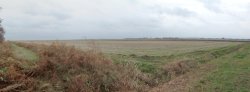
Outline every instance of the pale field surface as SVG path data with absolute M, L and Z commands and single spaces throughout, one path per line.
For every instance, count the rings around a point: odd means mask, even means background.
M 54 42 L 64 43 L 64 44 L 77 47 L 84 50 L 93 48 L 102 51 L 103 53 L 110 54 L 121 54 L 128 55 L 132 54 L 141 55 L 162 56 L 185 53 L 190 52 L 201 50 L 208 50 L 223 47 L 233 45 L 241 44 L 241 42 L 229 42 L 209 41 L 102 41 L 98 40 L 92 41 L 75 41 L 71 40 L 73 41 L 25 41 L 27 42 L 43 44 L 50 44 Z

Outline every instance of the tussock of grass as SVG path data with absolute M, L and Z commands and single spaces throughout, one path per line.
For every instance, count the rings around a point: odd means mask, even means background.
M 163 67 L 163 68 L 166 73 L 167 74 L 172 78 L 174 78 L 184 74 L 188 72 L 193 68 L 197 67 L 197 63 L 194 61 L 189 60 L 185 60 L 183 61 L 179 61 L 168 64 Z

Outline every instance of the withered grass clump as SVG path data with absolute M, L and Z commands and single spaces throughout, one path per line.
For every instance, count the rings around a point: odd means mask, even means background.
M 168 64 L 166 64 L 163 68 L 165 72 L 169 77 L 170 75 L 170 78 L 174 78 L 179 76 L 188 72 L 193 68 L 197 67 L 197 63 L 195 61 L 189 60 L 182 60 L 184 61 L 179 61 Z
M 11 47 L 9 43 L 5 42 L 1 43 L 0 44 L 0 51 L 1 49 L 0 53 L 1 57 L 0 58 L 4 58 L 11 57 L 12 53 L 11 51 Z
M 51 46 L 39 45 L 33 45 L 20 43 L 17 45 L 31 49 L 39 55 L 39 61 L 31 69 L 23 71 L 26 77 L 33 78 L 36 80 L 33 86 L 28 86 L 34 91 L 55 91 L 78 92 L 103 92 L 126 91 L 145 91 L 148 86 L 143 86 L 145 82 L 142 82 L 148 78 L 144 75 L 134 66 L 136 65 L 128 63 L 124 64 L 113 64 L 113 62 L 103 56 L 102 53 L 95 51 L 97 50 L 83 51 L 79 50 L 74 47 L 72 47 L 57 43 L 53 43 Z

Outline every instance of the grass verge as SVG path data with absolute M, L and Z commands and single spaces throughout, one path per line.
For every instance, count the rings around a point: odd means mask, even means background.
M 12 44 L 11 47 L 12 47 L 14 56 L 20 59 L 23 59 L 29 61 L 33 61 L 34 62 L 39 60 L 39 58 L 37 54 L 32 51 L 27 49 L 23 47 L 17 46 L 16 44 Z
M 249 92 L 250 90 L 250 60 L 249 62 L 250 58 L 250 45 L 248 44 L 247 44 L 237 51 L 216 60 L 212 61 L 212 64 L 217 66 L 217 67 L 213 72 L 209 73 L 202 79 L 197 83 L 195 85 L 193 90 L 192 88 L 192 92 L 236 92 Z

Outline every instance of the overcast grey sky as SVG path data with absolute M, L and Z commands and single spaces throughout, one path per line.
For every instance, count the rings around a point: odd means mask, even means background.
M 20 39 L 25 40 L 57 39 L 70 39 L 93 38 L 110 38 L 155 37 L 195 37 L 216 38 L 220 38 L 224 37 L 229 38 L 250 38 L 250 0 L 0 0 L 0 5 L 4 9 L 0 12 L 0 16 L 3 20 L 4 18 L 3 25 L 7 31 L 6 38 L 10 40 L 15 40 Z

